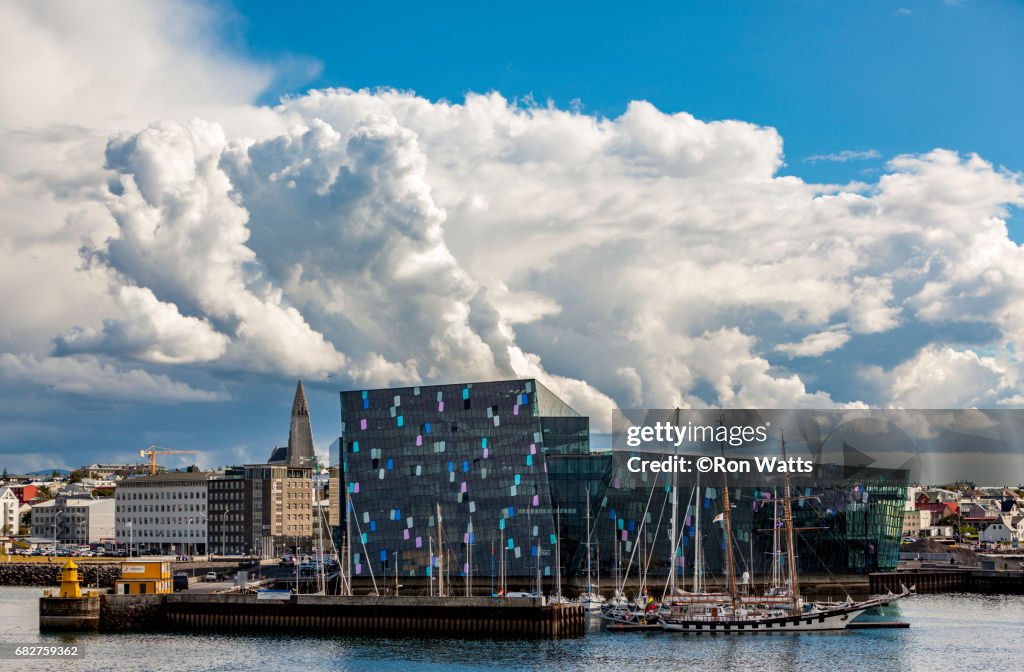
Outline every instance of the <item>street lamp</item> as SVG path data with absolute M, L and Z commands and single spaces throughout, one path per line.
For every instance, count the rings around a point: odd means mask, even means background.
M 55 503 L 54 524 L 53 522 L 54 532 L 54 539 L 53 550 L 55 554 L 57 550 L 58 534 L 58 521 L 60 517 L 64 515 L 64 511 L 56 511 L 56 505 Z

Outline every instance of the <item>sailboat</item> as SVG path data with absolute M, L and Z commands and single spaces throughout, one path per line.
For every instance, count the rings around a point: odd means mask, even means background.
M 904 587 L 902 592 L 857 602 L 850 600 L 837 604 L 806 602 L 800 594 L 799 579 L 796 564 L 795 543 L 791 501 L 806 498 L 792 496 L 789 476 L 787 472 L 784 476 L 784 487 L 782 528 L 785 534 L 788 582 L 774 585 L 765 595 L 740 595 L 737 589 L 731 530 L 731 509 L 727 474 L 723 474 L 723 511 L 721 515 L 724 529 L 729 590 L 728 594 L 699 592 L 672 596 L 669 615 L 660 618 L 660 626 L 667 631 L 701 634 L 706 633 L 804 632 L 846 629 L 852 620 L 869 609 L 888 604 L 913 593 L 913 588 Z M 787 458 L 784 432 L 781 439 L 783 460 Z M 772 556 L 778 558 L 778 548 Z
M 634 631 L 660 628 L 658 609 L 658 605 L 649 594 L 646 585 L 646 559 L 642 559 L 640 565 L 641 593 L 632 601 L 627 600 L 624 593 L 627 578 L 636 553 L 640 547 L 640 543 L 634 543 L 629 563 L 619 584 L 618 569 L 621 563 L 621 551 L 616 562 L 616 592 L 612 599 L 601 607 L 601 617 L 605 622 L 605 629 L 615 631 Z M 652 487 L 640 526 L 637 533 L 639 539 L 645 539 L 645 529 L 647 516 L 654 493 L 657 489 L 656 482 Z M 616 541 L 616 549 L 620 550 L 618 539 Z
M 570 600 L 563 595 L 561 583 L 561 568 L 560 545 L 560 512 L 556 507 L 556 523 L 555 546 L 554 552 L 556 557 L 555 586 L 555 590 L 548 600 L 548 604 L 569 604 Z
M 587 590 L 579 595 L 579 602 L 587 613 L 599 613 L 605 600 L 599 593 L 599 587 L 595 588 L 593 581 L 593 573 L 591 545 L 590 487 L 588 483 L 587 489 L 586 514 L 586 523 L 587 527 L 586 542 L 587 584 Z

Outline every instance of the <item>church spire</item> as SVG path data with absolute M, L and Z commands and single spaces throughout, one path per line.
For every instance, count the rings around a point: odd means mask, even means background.
M 301 416 L 308 416 L 309 412 L 308 405 L 302 381 L 299 380 L 293 403 L 292 412 L 292 417 Z
M 292 409 L 288 446 L 288 466 L 293 467 L 313 467 L 314 448 L 312 437 L 309 410 L 303 384 L 300 379 L 297 386 Z

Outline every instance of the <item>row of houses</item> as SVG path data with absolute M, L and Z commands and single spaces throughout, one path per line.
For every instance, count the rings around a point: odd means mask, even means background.
M 908 499 L 904 513 L 903 532 L 905 537 L 919 538 L 924 537 L 953 538 L 959 530 L 975 530 L 978 543 L 989 545 L 1016 545 L 1024 540 L 1024 500 L 1018 490 L 1004 487 L 992 488 L 979 488 L 965 484 L 957 489 L 915 486 L 908 487 Z
M 88 537 L 88 544 L 113 540 L 113 493 L 121 477 L 112 470 L 97 474 L 90 470 L 97 465 L 80 467 L 74 480 L 56 471 L 47 478 L 37 474 L 9 475 L 0 478 L 0 536 L 11 537 L 35 535 L 42 539 L 47 536 L 52 541 L 55 534 L 70 544 Z M 117 465 L 131 472 L 140 465 Z M 83 527 L 88 531 L 78 534 Z

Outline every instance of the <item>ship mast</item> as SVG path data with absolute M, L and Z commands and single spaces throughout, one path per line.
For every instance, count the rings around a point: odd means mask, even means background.
M 470 516 L 467 531 L 467 550 L 466 573 L 466 597 L 472 597 L 472 550 L 474 538 L 474 534 L 472 520 L 472 516 Z
M 694 569 L 693 592 L 696 593 L 702 592 L 703 588 L 702 582 L 703 566 L 701 543 L 701 522 L 700 513 L 702 506 L 700 487 L 700 475 L 698 471 L 696 478 L 696 482 L 694 499 L 695 505 L 695 516 L 694 527 L 695 531 L 694 540 L 694 561 L 693 565 Z
M 556 507 L 556 541 L 555 545 L 556 565 L 556 577 L 555 597 L 560 600 L 562 599 L 561 588 L 561 576 L 560 553 L 560 508 Z M 539 542 L 538 544 L 538 558 L 539 556 Z
M 677 589 L 677 570 L 678 518 L 678 475 L 674 468 L 672 474 L 671 507 L 671 514 L 670 537 L 669 541 L 671 545 L 669 582 L 668 587 L 669 595 L 675 597 Z M 680 410 L 676 407 L 675 412 L 674 423 L 678 428 Z
M 790 585 L 790 590 L 793 601 L 793 607 L 794 611 L 798 609 L 798 602 L 800 594 L 795 552 L 794 531 L 792 515 L 791 488 L 788 469 L 784 474 L 784 487 L 783 508 L 786 537 L 788 566 Z M 784 436 L 784 430 L 780 430 L 782 439 L 782 460 L 786 462 L 786 446 Z
M 345 552 L 344 564 L 347 575 L 346 590 L 343 594 L 348 595 L 352 595 L 352 585 L 351 581 L 352 573 L 352 550 L 351 520 L 352 512 L 351 493 L 348 487 L 344 487 L 346 508 L 345 519 L 345 531 L 344 554 Z M 345 479 L 343 475 L 342 481 Z M 347 466 L 342 467 L 347 469 Z
M 734 611 L 738 603 L 738 595 L 735 577 L 735 565 L 731 529 L 731 506 L 729 496 L 728 471 L 723 469 L 723 516 L 726 550 L 729 589 Z M 720 440 L 720 448 L 723 458 L 725 455 L 724 440 Z M 724 427 L 724 423 L 720 417 L 719 425 Z
M 592 595 L 593 591 L 592 556 L 591 552 L 590 503 L 590 484 L 589 481 L 586 487 L 586 523 L 587 527 L 586 542 L 587 578 L 587 592 Z
M 778 496 L 777 490 L 773 489 L 772 495 L 773 501 L 773 509 L 772 524 L 773 528 L 772 559 L 772 570 L 771 587 L 777 591 L 780 586 L 781 579 L 780 572 L 780 553 L 779 549 L 780 543 L 779 527 Z
M 437 519 L 437 531 L 439 544 L 438 549 L 438 572 L 439 582 L 438 597 L 445 597 L 444 574 L 444 556 L 442 530 L 442 524 L 440 504 L 436 503 Z

